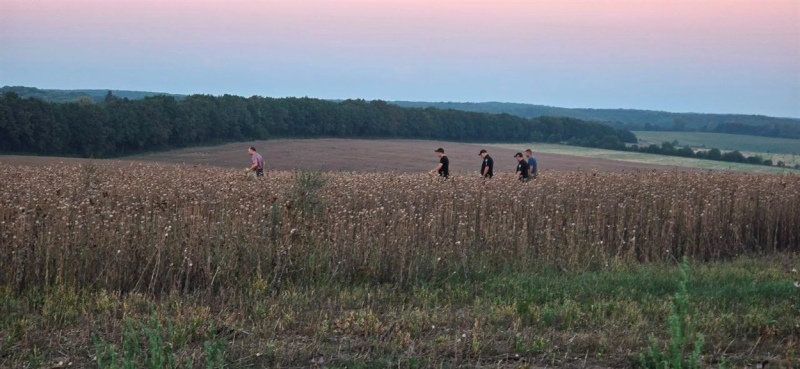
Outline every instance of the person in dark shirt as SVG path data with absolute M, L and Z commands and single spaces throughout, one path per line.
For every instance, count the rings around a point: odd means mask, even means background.
M 531 178 L 537 178 L 538 174 L 538 167 L 536 159 L 533 155 L 531 149 L 526 149 L 525 152 L 525 156 L 526 156 L 530 174 Z
M 446 156 L 443 148 L 438 148 L 435 152 L 440 159 L 439 164 L 433 169 L 429 173 L 431 174 L 438 173 L 438 175 L 446 179 L 449 177 L 449 160 Z
M 518 162 L 516 173 L 520 181 L 525 182 L 529 181 L 530 177 L 529 168 L 528 163 L 524 159 L 523 153 L 518 152 L 514 156 Z
M 482 157 L 482 161 L 480 173 L 484 178 L 493 178 L 493 160 L 488 154 L 486 150 L 482 149 L 479 154 Z

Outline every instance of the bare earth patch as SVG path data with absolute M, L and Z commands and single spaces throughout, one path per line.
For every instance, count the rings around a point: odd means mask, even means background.
M 495 172 L 514 172 L 516 164 L 514 153 L 530 147 L 521 145 L 517 150 L 477 144 L 419 140 L 310 139 L 284 139 L 277 140 L 236 143 L 210 147 L 190 148 L 151 154 L 140 155 L 119 159 L 102 160 L 106 164 L 117 166 L 127 166 L 133 161 L 243 168 L 249 164 L 247 148 L 254 145 L 264 157 L 269 170 L 292 170 L 296 169 L 338 171 L 375 172 L 418 172 L 430 170 L 439 162 L 433 151 L 439 147 L 444 148 L 451 164 L 451 173 L 479 172 L 481 161 L 477 153 L 484 147 L 495 160 Z M 676 166 L 646 164 L 557 154 L 539 153 L 532 146 L 541 171 L 595 171 L 610 172 L 640 170 L 677 170 Z M 0 163 L 20 165 L 68 165 L 86 162 L 86 159 L 27 156 L 0 156 Z

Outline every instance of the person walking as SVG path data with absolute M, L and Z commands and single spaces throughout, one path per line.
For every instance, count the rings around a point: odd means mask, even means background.
M 490 157 L 485 149 L 481 149 L 479 154 L 483 160 L 481 166 L 480 173 L 484 179 L 491 178 L 493 177 L 493 159 Z
M 518 152 L 514 156 L 517 161 L 518 161 L 516 173 L 515 175 L 518 177 L 521 182 L 528 182 L 530 178 L 530 175 L 528 163 L 525 161 L 522 153 Z
M 433 169 L 429 172 L 430 174 L 439 173 L 437 174 L 445 179 L 449 178 L 449 160 L 445 154 L 443 148 L 438 148 L 435 152 L 440 159 L 439 164 Z
M 536 159 L 533 155 L 531 149 L 526 149 L 525 151 L 525 155 L 527 159 L 527 163 L 529 167 L 529 173 L 531 178 L 537 178 L 538 174 L 538 168 Z
M 256 177 L 262 177 L 264 174 L 263 170 L 264 168 L 264 161 L 262 156 L 258 153 L 255 148 L 251 146 L 248 150 L 248 152 L 251 157 L 251 166 L 245 170 L 247 173 L 254 172 Z

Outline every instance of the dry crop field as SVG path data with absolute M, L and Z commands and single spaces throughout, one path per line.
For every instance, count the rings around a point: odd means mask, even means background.
M 159 153 L 134 156 L 127 159 L 151 162 L 197 164 L 236 168 L 245 167 L 248 161 L 246 147 L 255 146 L 263 155 L 270 170 L 293 170 L 297 169 L 335 171 L 380 172 L 423 172 L 431 169 L 439 162 L 433 151 L 439 147 L 444 148 L 451 162 L 451 169 L 456 172 L 478 172 L 481 162 L 478 151 L 486 148 L 495 161 L 496 171 L 514 172 L 516 165 L 513 153 L 530 148 L 535 152 L 542 171 L 627 171 L 642 169 L 675 170 L 675 166 L 638 163 L 537 152 L 537 144 L 507 145 L 503 148 L 477 144 L 421 140 L 312 139 L 280 139 L 280 140 L 246 142 L 209 147 L 190 148 Z
M 247 180 L 240 171 L 218 168 L 132 163 L 112 166 L 88 162 L 77 166 L 39 167 L 0 165 L 0 299 L 0 367 L 173 367 L 413 367 L 636 366 L 650 346 L 663 350 L 677 339 L 668 326 L 691 320 L 682 332 L 687 338 L 703 333 L 703 341 L 679 342 L 682 357 L 697 348 L 702 366 L 767 360 L 782 366 L 797 365 L 800 324 L 798 289 L 792 284 L 800 244 L 800 176 L 693 172 L 554 172 L 523 185 L 504 173 L 489 181 L 464 175 L 447 182 L 421 174 L 272 172 L 264 179 Z M 684 255 L 691 265 L 688 295 L 681 295 L 677 262 Z M 669 319 L 681 296 L 688 296 L 690 313 Z

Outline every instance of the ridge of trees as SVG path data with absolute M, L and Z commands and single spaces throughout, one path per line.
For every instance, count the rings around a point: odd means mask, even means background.
M 679 147 L 677 143 L 663 142 L 660 146 L 655 144 L 651 144 L 647 146 L 640 146 L 637 144 L 630 145 L 620 142 L 616 142 L 612 139 L 600 142 L 601 144 L 589 145 L 578 138 L 573 138 L 566 142 L 571 145 L 596 147 L 613 150 L 622 151 L 637 152 L 660 155 L 690 158 L 739 163 L 770 166 L 787 167 L 786 163 L 778 160 L 776 164 L 770 159 L 765 159 L 759 155 L 754 155 L 746 156 L 738 150 L 728 151 L 723 151 L 717 148 L 711 148 L 707 150 L 696 150 L 688 146 Z M 800 164 L 795 164 L 794 169 L 800 169 Z
M 595 121 L 620 129 L 634 131 L 638 130 L 649 131 L 688 131 L 724 133 L 759 136 L 800 139 L 800 119 L 763 116 L 764 115 L 686 113 L 631 109 L 611 109 L 565 108 L 531 104 L 492 102 L 473 103 L 392 101 L 388 103 L 405 107 L 450 109 L 484 113 L 513 115 L 526 118 L 549 117 L 568 117 L 588 121 Z M 0 89 L 0 93 L 14 92 L 23 98 L 32 97 L 50 102 L 74 102 L 82 98 L 88 98 L 96 102 L 102 102 L 108 90 L 95 89 L 69 90 L 40 89 L 32 87 L 16 86 L 5 86 Z M 122 98 L 137 99 L 160 95 L 172 96 L 179 100 L 187 95 L 140 91 L 111 90 L 114 96 Z
M 109 91 L 100 103 L 86 96 L 74 102 L 56 103 L 34 98 L 22 98 L 15 92 L 0 94 L 0 152 L 46 155 L 61 155 L 91 157 L 111 157 L 151 151 L 225 142 L 290 137 L 407 138 L 470 142 L 571 142 L 594 147 L 609 147 L 638 142 L 633 133 L 598 123 L 563 117 L 542 117 L 530 119 L 504 114 L 491 114 L 432 108 L 405 108 L 382 101 L 348 100 L 338 102 L 309 98 L 285 98 L 191 95 L 180 98 L 163 95 L 150 96 L 139 99 L 119 98 Z
M 525 118 L 550 117 L 568 117 L 582 120 L 599 122 L 616 128 L 634 131 L 712 132 L 744 135 L 800 139 L 800 119 L 775 117 L 760 115 L 730 114 L 679 113 L 651 110 L 629 109 L 610 109 L 564 108 L 543 105 L 495 102 L 470 103 L 448 102 L 390 101 L 389 103 L 405 107 L 451 109 L 483 113 L 500 114 L 504 113 Z M 50 102 L 73 102 L 80 98 L 89 98 L 97 102 L 103 101 L 108 90 L 58 90 L 19 86 L 0 87 L 0 93 L 13 92 L 24 98 L 31 97 Z M 151 96 L 162 95 L 172 96 L 179 100 L 187 95 L 182 95 L 142 91 L 110 90 L 114 95 L 121 98 L 138 99 Z
M 139 99 L 146 97 L 161 95 L 173 96 L 180 99 L 183 95 L 143 91 L 119 90 L 89 89 L 76 89 L 68 90 L 46 89 L 41 89 L 33 87 L 17 86 L 5 86 L 0 88 L 0 94 L 7 92 L 13 92 L 23 98 L 33 97 L 48 102 L 75 102 L 81 99 L 90 99 L 96 102 L 103 101 L 109 91 L 115 96 L 120 98 Z
M 392 101 L 392 103 L 406 107 L 432 107 L 499 114 L 504 113 L 529 118 L 544 116 L 570 117 L 590 121 L 597 121 L 620 129 L 650 131 L 688 131 L 725 133 L 747 135 L 800 139 L 800 119 L 794 118 L 771 117 L 759 115 L 690 113 L 677 113 L 660 111 L 629 109 L 609 109 L 565 108 L 530 104 L 491 102 L 477 103 Z
M 729 151 L 724 152 L 717 148 L 712 148 L 708 150 L 695 150 L 688 146 L 679 147 L 669 142 L 663 142 L 660 146 L 653 144 L 646 146 L 633 145 L 620 150 L 634 151 L 646 153 L 680 157 L 704 159 L 709 160 L 770 166 L 786 167 L 786 163 L 778 160 L 776 164 L 770 159 L 765 159 L 759 155 L 746 156 L 737 150 Z M 794 169 L 800 169 L 800 164 L 795 164 Z

